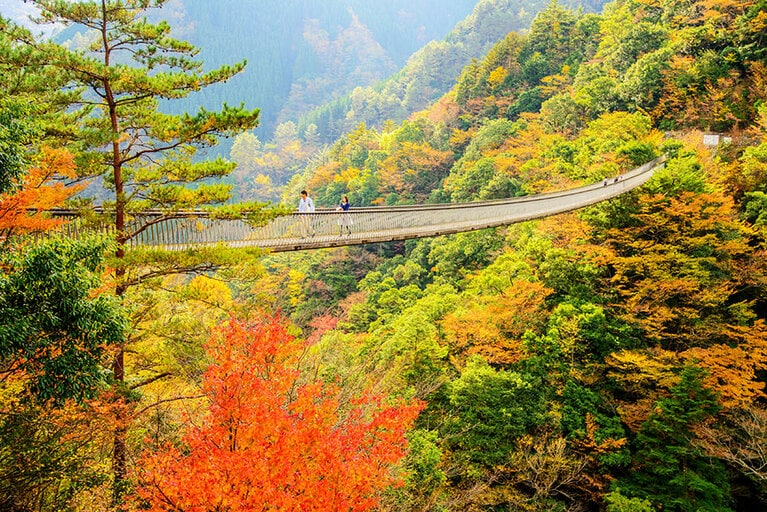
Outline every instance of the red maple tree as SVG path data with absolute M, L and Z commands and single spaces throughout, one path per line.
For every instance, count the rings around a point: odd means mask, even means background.
M 351 400 L 344 400 L 339 385 L 303 380 L 297 364 L 305 345 L 287 332 L 285 324 L 278 318 L 268 318 L 255 326 L 231 319 L 209 343 L 206 349 L 214 362 L 204 375 L 203 390 L 210 400 L 209 413 L 201 424 L 188 427 L 180 446 L 167 446 L 155 453 L 146 454 L 139 465 L 139 507 L 143 510 L 196 512 L 216 510 L 239 511 L 363 511 L 375 509 L 382 489 L 402 482 L 392 469 L 406 453 L 405 435 L 424 405 L 419 402 L 390 402 L 369 393 Z

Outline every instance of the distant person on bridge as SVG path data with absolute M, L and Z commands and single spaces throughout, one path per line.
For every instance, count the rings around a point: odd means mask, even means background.
M 345 195 L 343 195 L 341 200 L 336 208 L 337 211 L 342 211 L 338 221 L 339 228 L 339 236 L 343 236 L 344 232 L 344 229 L 346 229 L 348 235 L 351 235 L 351 231 L 350 227 L 353 223 L 351 217 L 348 212 L 350 208 L 348 197 Z
M 298 206 L 298 213 L 313 213 L 315 209 L 313 200 L 308 195 L 307 190 L 303 190 L 299 193 L 301 197 Z M 304 238 L 309 234 L 313 237 L 315 233 L 311 223 L 311 219 L 308 215 L 302 222 L 301 227 L 301 237 Z

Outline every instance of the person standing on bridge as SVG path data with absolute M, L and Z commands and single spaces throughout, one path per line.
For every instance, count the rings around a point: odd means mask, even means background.
M 306 214 L 315 212 L 314 202 L 308 195 L 307 190 L 303 190 L 299 193 L 301 197 L 298 206 L 298 212 Z M 312 237 L 316 235 L 312 225 L 310 216 L 306 216 L 302 221 L 301 228 L 301 234 L 302 238 L 306 237 L 309 233 Z
M 343 236 L 344 232 L 344 228 L 346 230 L 348 235 L 351 235 L 351 231 L 350 227 L 353 223 L 351 217 L 348 212 L 350 208 L 350 204 L 347 196 L 343 195 L 341 200 L 335 210 L 342 212 L 338 220 L 339 230 L 339 236 Z

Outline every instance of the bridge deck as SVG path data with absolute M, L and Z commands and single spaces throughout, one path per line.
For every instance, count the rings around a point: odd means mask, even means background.
M 665 158 L 660 157 L 615 179 L 564 191 L 502 200 L 456 204 L 445 204 L 351 209 L 348 213 L 326 210 L 305 214 L 296 213 L 277 217 L 265 225 L 254 227 L 241 220 L 213 220 L 201 212 L 176 212 L 170 217 L 164 219 L 160 213 L 137 216 L 130 229 L 138 233 L 129 240 L 129 246 L 153 246 L 173 250 L 179 250 L 207 245 L 224 244 L 231 247 L 259 247 L 276 252 L 313 249 L 436 236 L 506 225 L 574 210 L 615 197 L 644 184 L 656 170 L 664 165 Z M 79 233 L 77 222 L 71 222 L 66 229 L 71 237 Z M 341 229 L 343 224 L 348 224 L 352 234 L 346 234 L 346 229 Z

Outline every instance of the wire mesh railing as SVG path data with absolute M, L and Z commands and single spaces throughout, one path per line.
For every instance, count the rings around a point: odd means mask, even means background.
M 136 215 L 127 230 L 134 233 L 127 242 L 128 247 L 149 246 L 171 250 L 180 250 L 200 246 L 222 244 L 232 247 L 258 247 L 277 252 L 370 243 L 450 234 L 506 225 L 574 210 L 615 197 L 644 184 L 665 161 L 663 156 L 618 177 L 598 183 L 558 192 L 500 200 L 479 202 L 405 206 L 357 208 L 348 211 L 318 210 L 312 213 L 295 213 L 279 216 L 263 225 L 253 225 L 243 220 L 213 219 L 204 212 L 175 212 L 171 218 L 163 218 L 161 213 L 144 213 Z M 77 221 L 66 224 L 65 233 L 76 237 L 83 229 Z

